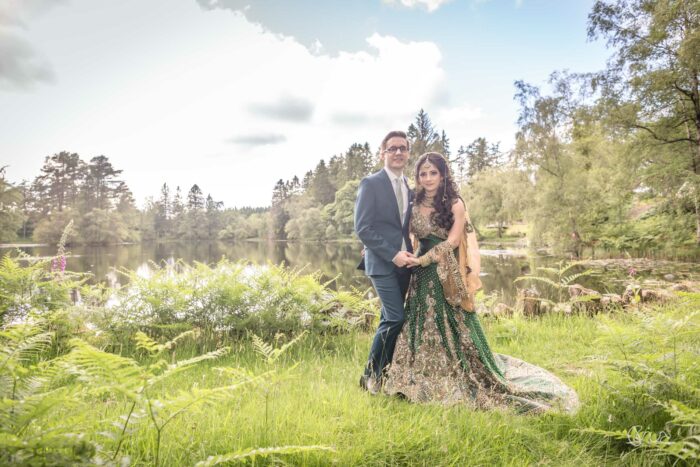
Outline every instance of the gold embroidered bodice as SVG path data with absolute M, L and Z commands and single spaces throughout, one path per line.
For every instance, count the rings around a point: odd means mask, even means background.
M 414 234 L 418 239 L 426 238 L 431 234 L 443 239 L 448 238 L 448 230 L 433 224 L 432 217 L 432 213 L 425 215 L 421 213 L 419 206 L 414 204 L 412 211 L 410 227 L 410 232 Z

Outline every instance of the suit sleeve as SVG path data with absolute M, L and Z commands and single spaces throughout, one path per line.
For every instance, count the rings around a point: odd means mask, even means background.
M 358 236 L 366 248 L 370 250 L 386 261 L 391 262 L 398 252 L 395 248 L 392 248 L 382 236 L 377 233 L 374 227 L 374 223 L 376 212 L 376 201 L 373 191 L 369 185 L 368 179 L 363 179 L 360 184 L 355 207 L 355 229 Z

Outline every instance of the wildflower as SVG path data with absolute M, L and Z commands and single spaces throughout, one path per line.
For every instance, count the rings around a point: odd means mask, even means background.
M 628 274 L 630 277 L 634 277 L 637 273 L 636 269 L 632 267 L 631 266 L 628 270 Z

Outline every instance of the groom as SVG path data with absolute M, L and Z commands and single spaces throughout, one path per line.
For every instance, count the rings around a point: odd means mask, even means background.
M 409 216 L 413 196 L 403 172 L 409 157 L 409 145 L 406 134 L 401 131 L 392 131 L 385 136 L 381 144 L 380 158 L 384 164 L 383 169 L 363 179 L 359 186 L 355 209 L 355 231 L 365 247 L 364 260 L 365 274 L 369 277 L 382 303 L 379 325 L 371 347 L 367 365 L 360 380 L 360 386 L 372 393 L 378 392 L 382 381 L 382 372 L 392 359 L 397 338 L 404 322 L 404 302 L 410 277 L 410 271 L 407 266 L 409 258 L 414 257 L 408 235 Z

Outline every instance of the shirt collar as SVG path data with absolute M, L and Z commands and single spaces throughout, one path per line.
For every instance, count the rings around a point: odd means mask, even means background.
M 393 182 L 396 180 L 404 181 L 404 176 L 403 174 L 400 176 L 395 175 L 394 173 L 385 167 L 383 169 L 387 174 L 392 182 Z

